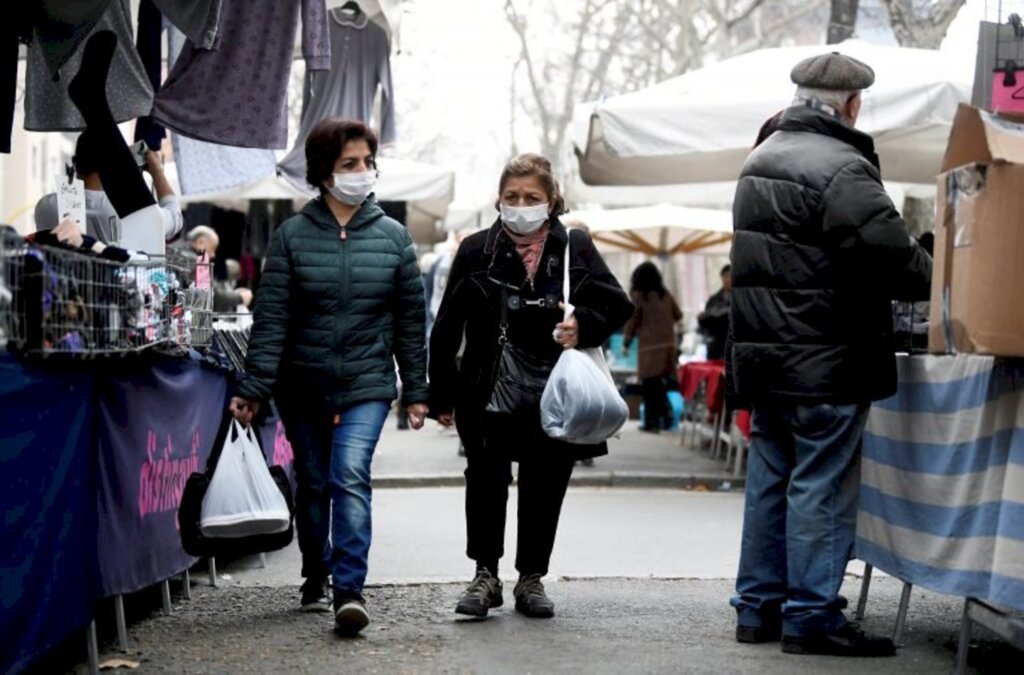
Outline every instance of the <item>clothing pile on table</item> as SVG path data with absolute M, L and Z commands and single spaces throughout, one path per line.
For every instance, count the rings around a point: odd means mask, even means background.
M 216 322 L 213 328 L 213 336 L 211 346 L 211 352 L 222 367 L 239 373 L 244 372 L 244 365 L 247 352 L 250 330 L 250 326 L 242 326 L 228 322 Z

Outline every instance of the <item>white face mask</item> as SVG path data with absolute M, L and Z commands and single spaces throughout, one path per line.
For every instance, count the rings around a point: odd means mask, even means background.
M 327 188 L 329 193 L 342 203 L 355 206 L 361 205 L 373 190 L 377 179 L 377 172 L 372 170 L 355 173 L 333 173 L 334 186 Z
M 501 219 L 506 227 L 514 233 L 522 235 L 532 234 L 541 228 L 549 217 L 549 205 L 545 203 L 526 207 L 513 207 L 500 203 L 500 210 Z

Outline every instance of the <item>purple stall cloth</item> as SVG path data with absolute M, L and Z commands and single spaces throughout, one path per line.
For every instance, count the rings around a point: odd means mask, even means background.
M 285 148 L 287 143 L 287 92 L 295 39 L 301 12 L 302 22 L 302 51 L 309 71 L 330 68 L 330 48 L 325 0 L 223 0 L 217 48 L 207 52 L 188 42 L 156 98 L 153 114 L 155 120 L 170 129 L 196 139 L 240 147 Z

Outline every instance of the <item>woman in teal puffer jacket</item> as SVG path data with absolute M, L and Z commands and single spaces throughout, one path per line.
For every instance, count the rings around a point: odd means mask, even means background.
M 308 611 L 331 611 L 324 580 L 330 575 L 336 624 L 340 633 L 355 634 L 369 623 L 363 596 L 371 534 L 371 459 L 392 402 L 397 397 L 395 361 L 403 383 L 403 397 L 413 428 L 421 428 L 427 411 L 424 293 L 414 243 L 405 227 L 385 215 L 372 193 L 376 175 L 377 136 L 363 123 L 327 117 L 313 128 L 306 143 L 307 181 L 322 193 L 276 229 L 257 293 L 245 375 L 230 404 L 232 414 L 247 425 L 272 396 L 275 400 L 295 453 L 297 524 L 303 567 L 302 608 Z

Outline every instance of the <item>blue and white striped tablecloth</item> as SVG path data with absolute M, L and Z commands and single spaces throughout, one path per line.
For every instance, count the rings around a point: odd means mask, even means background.
M 899 364 L 900 387 L 897 396 L 873 405 L 864 439 L 856 550 L 857 557 L 898 578 L 939 592 L 984 599 L 1009 607 L 1024 609 L 1024 360 L 1006 360 L 970 355 L 900 357 Z

